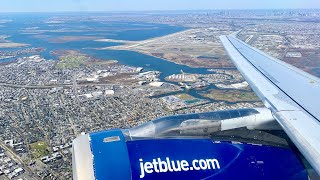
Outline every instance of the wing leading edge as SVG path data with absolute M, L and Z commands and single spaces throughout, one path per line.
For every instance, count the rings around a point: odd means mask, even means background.
M 228 36 L 221 36 L 220 39 L 229 55 L 236 66 L 255 92 L 267 107 L 272 111 L 273 115 L 294 143 L 316 171 L 320 174 L 320 93 L 320 80 L 317 78 L 301 70 L 268 55 L 252 47 L 238 39 L 234 35 Z

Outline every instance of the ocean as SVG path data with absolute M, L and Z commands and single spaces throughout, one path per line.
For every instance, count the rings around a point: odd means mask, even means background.
M 183 65 L 176 64 L 162 59 L 131 51 L 115 50 L 97 50 L 94 48 L 99 48 L 117 45 L 122 43 L 108 42 L 99 42 L 91 40 L 97 37 L 100 39 L 108 39 L 123 40 L 138 41 L 163 36 L 185 30 L 187 28 L 161 24 L 157 24 L 133 22 L 125 22 L 121 21 L 117 22 L 107 22 L 85 19 L 81 21 L 76 21 L 75 15 L 65 14 L 67 15 L 47 14 L 30 14 L 0 14 L 0 20 L 11 20 L 10 22 L 2 23 L 4 27 L 0 27 L 0 35 L 11 36 L 7 39 L 13 42 L 30 44 L 30 47 L 35 47 L 46 48 L 41 54 L 45 59 L 49 59 L 58 60 L 55 56 L 49 53 L 52 51 L 59 50 L 76 50 L 94 57 L 107 60 L 111 59 L 116 60 L 122 64 L 138 67 L 143 67 L 145 71 L 154 70 L 161 72 L 160 80 L 165 82 L 164 78 L 170 75 L 181 73 L 181 70 L 187 73 L 207 74 L 213 72 L 208 72 L 206 68 L 194 68 Z M 63 36 L 80 36 L 93 37 L 89 40 L 62 42 L 54 40 Z M 185 92 L 198 98 L 210 100 L 199 95 L 197 90 L 186 90 Z M 16 48 L 12 49 L 9 48 L 5 49 L 0 49 L 0 51 L 12 51 L 21 49 L 23 48 Z M 1 62 L 14 60 L 12 59 L 6 59 Z

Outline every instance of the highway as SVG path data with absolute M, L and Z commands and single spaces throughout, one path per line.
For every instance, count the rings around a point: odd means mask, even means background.
M 50 89 L 58 87 L 72 87 L 75 85 L 73 84 L 62 84 L 46 85 L 30 85 L 16 84 L 4 83 L 0 83 L 0 86 L 15 88 L 19 88 L 32 89 Z M 82 84 L 77 84 L 77 86 L 97 85 L 102 85 L 100 86 L 106 85 L 104 86 L 111 85 L 116 85 L 118 84 L 96 83 L 86 83 Z
M 1 141 L 0 142 L 0 147 L 2 148 L 11 155 L 11 158 L 12 156 L 14 160 L 19 163 L 23 166 L 24 170 L 28 171 L 29 175 L 31 175 L 37 179 L 37 180 L 41 180 L 37 175 L 33 173 L 33 172 L 23 161 L 13 150 L 9 148 Z

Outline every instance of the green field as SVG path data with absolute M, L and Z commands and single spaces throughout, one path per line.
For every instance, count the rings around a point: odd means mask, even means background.
M 193 104 L 197 103 L 201 101 L 200 99 L 191 99 L 193 100 L 189 100 L 183 101 L 186 103 L 184 104 L 190 105 L 188 104 Z
M 76 68 L 80 66 L 85 64 L 89 59 L 88 57 L 81 55 L 67 55 L 65 56 L 61 56 L 59 59 L 59 61 L 56 66 L 58 66 L 56 67 L 62 69 L 69 68 Z
M 191 105 L 196 104 L 200 102 L 201 102 L 201 100 L 192 96 L 188 94 L 182 93 L 184 94 L 178 94 L 174 96 L 178 98 L 186 105 Z
M 46 142 L 42 141 L 40 141 L 30 144 L 30 149 L 32 156 L 32 158 L 37 158 L 42 157 L 48 155 L 49 151 L 48 150 L 48 144 Z
M 98 60 L 86 55 L 73 51 L 66 51 L 64 55 L 60 55 L 59 57 L 59 61 L 57 62 L 56 67 L 60 69 L 73 68 L 77 68 L 81 66 L 100 65 L 108 65 L 113 64 L 118 62 L 115 60 Z
M 259 99 L 255 94 L 254 92 L 250 92 L 234 90 L 211 90 L 210 93 L 206 94 L 202 94 L 202 95 L 211 99 L 217 100 L 220 101 L 234 102 L 253 101 L 259 101 Z
M 175 95 L 176 97 L 184 101 L 191 100 L 195 99 L 196 98 L 192 96 L 184 93 L 183 94 L 179 94 Z

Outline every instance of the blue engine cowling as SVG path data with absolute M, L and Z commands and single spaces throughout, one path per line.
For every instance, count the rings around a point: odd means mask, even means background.
M 227 141 L 215 141 L 207 137 L 194 137 L 196 136 L 172 137 L 133 137 L 128 130 L 111 130 L 83 135 L 74 140 L 73 147 L 73 165 L 74 179 L 96 179 L 100 180 L 119 179 L 130 179 L 134 180 L 143 179 L 209 179 L 308 179 L 308 175 L 302 163 L 295 153 L 291 148 L 247 143 Z M 184 116 L 182 117 L 174 116 L 180 124 L 191 117 Z M 143 125 L 143 131 L 149 132 L 144 134 L 151 134 L 147 129 L 151 125 Z M 201 114 L 202 119 L 206 119 L 213 114 Z M 165 131 L 172 135 L 173 132 L 177 133 L 176 125 L 174 125 L 174 131 Z M 199 115 L 192 115 L 192 119 L 201 119 Z M 161 132 L 153 127 L 153 131 L 159 134 L 166 134 Z M 254 114 L 254 111 L 246 112 L 248 116 Z M 161 120 L 155 121 L 161 124 L 168 124 Z M 245 114 L 238 113 L 241 118 Z M 133 130 L 136 134 L 137 129 Z
M 262 179 L 308 179 L 307 174 L 301 162 L 292 150 L 288 148 L 249 144 L 236 143 L 219 141 L 215 142 L 210 139 L 153 139 L 126 141 L 120 131 L 115 130 L 91 134 L 91 147 L 93 155 L 94 177 L 99 180 L 106 179 L 131 179 L 135 180 L 142 179 L 148 180 L 161 179 L 196 179 Z M 110 137 L 119 137 L 118 141 L 105 142 L 104 139 Z

